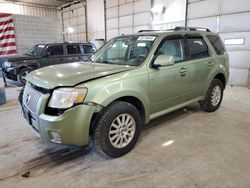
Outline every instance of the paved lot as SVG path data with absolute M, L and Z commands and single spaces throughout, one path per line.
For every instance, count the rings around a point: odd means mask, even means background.
M 109 159 L 101 155 L 92 147 L 87 150 L 80 150 L 63 146 L 45 143 L 36 138 L 27 126 L 25 120 L 21 117 L 16 100 L 18 89 L 13 86 L 6 89 L 8 101 L 6 105 L 0 106 L 0 187 L 115 187 L 211 187 L 250 187 L 250 90 L 239 87 L 230 87 L 226 89 L 224 100 L 219 111 L 210 114 L 200 111 L 199 106 L 195 105 L 155 120 L 144 127 L 140 140 L 134 149 L 126 156 L 116 159 Z M 20 176 L 29 171 L 31 175 L 27 178 Z

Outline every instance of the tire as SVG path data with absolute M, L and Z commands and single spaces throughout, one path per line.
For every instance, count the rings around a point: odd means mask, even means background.
M 22 85 L 22 86 L 26 84 L 26 82 L 25 78 L 29 72 L 30 72 L 32 71 L 28 68 L 23 68 L 23 70 L 22 68 L 17 76 L 17 79 L 20 85 Z
M 215 112 L 220 106 L 223 98 L 223 94 L 224 88 L 222 81 L 221 81 L 218 79 L 214 79 L 211 83 L 208 90 L 206 95 L 205 100 L 200 102 L 201 109 L 206 112 Z
M 128 153 L 133 148 L 137 141 L 139 137 L 141 129 L 142 120 L 139 112 L 135 106 L 129 103 L 121 101 L 116 101 L 112 103 L 102 111 L 100 115 L 93 133 L 93 141 L 97 149 L 105 154 L 110 157 L 114 158 L 122 156 Z M 125 125 L 119 124 L 118 117 L 120 121 Z M 127 143 L 123 142 L 127 139 Z M 126 119 L 128 121 L 126 124 Z M 126 127 L 127 124 L 127 129 Z

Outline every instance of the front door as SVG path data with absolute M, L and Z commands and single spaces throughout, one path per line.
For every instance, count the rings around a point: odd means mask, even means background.
M 184 41 L 183 37 L 179 36 L 164 39 L 165 41 L 160 44 L 161 45 L 156 53 L 156 57 L 163 54 L 173 56 L 175 63 L 174 65 L 162 67 L 156 68 L 158 69 L 151 68 L 149 72 L 150 88 L 151 114 L 156 113 L 186 102 L 188 97 L 190 76 L 189 76 L 187 64 L 185 63 L 186 57 Z
M 53 65 L 58 64 L 64 63 L 63 59 L 64 51 L 63 45 L 50 45 L 52 46 L 47 46 L 49 47 L 45 50 L 44 54 L 46 54 L 45 58 L 44 56 L 40 61 L 39 59 L 40 65 L 41 67 Z

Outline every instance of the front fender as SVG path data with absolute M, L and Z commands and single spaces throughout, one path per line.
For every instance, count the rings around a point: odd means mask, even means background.
M 149 107 L 148 88 L 147 79 L 140 78 L 136 77 L 138 78 L 132 78 L 125 80 L 121 80 L 116 82 L 112 82 L 106 85 L 107 84 L 100 84 L 102 85 L 97 87 L 89 89 L 87 96 L 85 100 L 87 102 L 92 102 L 100 105 L 105 107 L 109 105 L 112 102 L 120 98 L 125 97 L 134 97 L 138 99 L 142 104 L 144 108 L 145 112 L 145 121 L 148 122 L 149 112 Z

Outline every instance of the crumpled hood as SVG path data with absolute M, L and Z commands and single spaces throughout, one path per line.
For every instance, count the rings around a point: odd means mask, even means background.
M 75 63 L 71 63 L 63 64 L 52 66 L 45 67 L 31 72 L 27 77 L 27 80 L 31 83 L 39 87 L 45 88 L 48 89 L 52 89 L 59 86 L 73 86 L 86 81 L 110 75 L 128 70 L 133 68 L 134 67 L 126 66 L 116 65 L 85 62 L 77 62 Z

